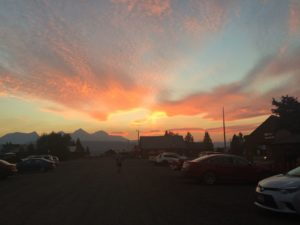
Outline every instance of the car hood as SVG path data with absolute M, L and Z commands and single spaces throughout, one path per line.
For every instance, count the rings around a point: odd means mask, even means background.
M 259 185 L 266 188 L 279 188 L 296 187 L 294 186 L 299 187 L 300 185 L 300 177 L 284 175 L 285 174 L 279 174 L 265 179 L 259 182 Z

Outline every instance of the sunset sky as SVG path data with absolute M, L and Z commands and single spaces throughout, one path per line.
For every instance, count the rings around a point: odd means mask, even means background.
M 179 133 L 191 132 L 197 141 L 202 140 L 205 129 L 209 131 L 214 141 L 222 141 L 222 107 L 225 107 L 228 138 L 240 131 L 247 135 L 271 114 L 271 100 L 287 94 L 296 97 L 300 97 L 300 0 L 124 0 L 0 0 L 0 136 L 9 132 L 44 132 L 59 131 L 72 132 L 80 127 L 89 132 L 104 130 L 111 134 L 120 135 L 130 139 L 137 139 L 137 129 L 141 130 L 141 135 L 160 135 L 167 129 Z

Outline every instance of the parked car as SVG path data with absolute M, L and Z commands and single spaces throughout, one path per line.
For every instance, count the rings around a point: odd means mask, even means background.
M 0 178 L 2 179 L 14 174 L 18 171 L 17 170 L 16 164 L 13 164 L 8 162 L 4 160 L 0 160 Z
M 174 161 L 175 160 L 182 159 L 186 159 L 186 157 L 184 156 L 182 156 L 176 153 L 170 152 L 164 152 L 160 154 L 155 158 L 155 163 L 157 164 L 168 165 Z
M 190 177 L 199 179 L 205 183 L 210 185 L 214 184 L 219 181 L 240 182 L 256 182 L 259 180 L 272 174 L 271 171 L 267 170 L 264 168 L 252 164 L 244 158 L 239 156 L 227 154 L 211 154 L 209 155 L 203 156 L 193 160 L 189 161 L 185 161 L 182 167 L 182 172 L 184 177 Z
M 171 169 L 174 170 L 181 170 L 183 165 L 183 163 L 188 159 L 179 158 L 177 159 L 172 160 L 169 164 Z
M 17 164 L 17 167 L 20 172 L 27 171 L 32 171 L 36 170 L 45 171 L 43 172 L 54 169 L 56 167 L 55 162 L 42 158 L 28 158 L 30 159 L 25 159 L 21 161 Z
M 296 213 L 300 214 L 300 166 L 290 171 L 285 174 L 281 174 L 259 181 L 256 190 L 257 197 L 256 198 L 255 205 L 261 208 L 277 212 L 292 213 Z
M 201 157 L 206 155 L 219 154 L 223 154 L 221 152 L 213 151 L 203 151 L 199 153 L 198 157 Z
M 58 165 L 60 161 L 58 157 L 56 156 L 52 156 L 54 161 L 56 165 Z
M 149 154 L 148 156 L 148 160 L 153 163 L 157 162 L 156 161 L 156 158 L 158 154 L 156 154 L 152 153 L 154 154 Z
M 46 155 L 32 155 L 25 157 L 27 158 L 21 159 L 23 160 L 35 158 L 41 158 L 51 161 L 55 162 L 54 156 L 45 154 Z

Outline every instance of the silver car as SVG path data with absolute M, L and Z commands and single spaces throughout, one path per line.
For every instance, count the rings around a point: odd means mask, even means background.
M 298 167 L 285 174 L 281 174 L 274 176 L 270 177 L 259 182 L 256 188 L 256 193 L 257 195 L 255 203 L 258 207 L 269 210 L 277 212 L 292 213 L 296 213 L 300 214 L 300 167 Z

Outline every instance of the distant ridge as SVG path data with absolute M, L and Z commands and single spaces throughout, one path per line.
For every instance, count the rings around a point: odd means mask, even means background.
M 116 136 L 110 135 L 104 131 L 99 131 L 92 133 L 91 134 L 80 128 L 80 129 L 77 130 L 70 134 L 73 139 L 75 140 L 78 138 L 82 141 L 119 141 L 124 142 L 129 140 L 121 136 Z
M 70 133 L 72 139 L 76 141 L 78 137 L 81 141 L 86 141 L 101 142 L 105 141 L 106 142 L 126 142 L 129 140 L 121 136 L 116 136 L 110 135 L 104 131 L 99 131 L 92 133 L 91 134 L 80 128 L 72 133 Z M 39 137 L 39 135 L 35 132 L 28 133 L 18 132 L 13 132 L 15 133 L 10 133 L 6 134 L 1 137 L 0 138 L 0 144 L 4 144 L 8 142 L 10 142 L 14 144 L 26 144 L 34 142 L 36 142 Z M 65 134 L 67 134 L 63 131 L 60 131 L 56 133 Z
M 16 133 L 9 133 L 5 135 L 0 138 L 0 144 L 4 144 L 8 142 L 10 142 L 14 144 L 26 144 L 34 142 L 39 138 L 39 136 L 36 132 L 26 133 L 18 132 L 14 132 Z

